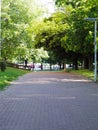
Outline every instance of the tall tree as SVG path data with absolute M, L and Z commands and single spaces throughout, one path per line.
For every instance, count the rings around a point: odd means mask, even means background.
M 90 68 L 92 67 L 92 63 L 91 63 L 93 56 L 93 23 L 88 23 L 84 21 L 84 18 L 87 17 L 93 17 L 91 16 L 97 17 L 98 2 L 96 0 L 96 4 L 94 4 L 95 1 L 94 2 L 90 1 L 82 0 L 81 1 L 75 0 L 71 1 L 73 0 L 66 1 L 62 0 L 58 1 L 60 5 L 61 3 L 62 8 L 60 8 L 59 12 L 58 12 L 54 14 L 49 18 L 44 20 L 44 23 L 38 25 L 39 28 L 36 34 L 35 40 L 36 39 L 35 45 L 39 46 L 37 47 L 43 46 L 47 49 L 49 50 L 49 49 L 53 51 L 56 55 L 56 57 L 59 56 L 57 57 L 61 56 L 61 58 L 64 58 L 70 59 L 72 60 L 74 65 L 75 65 L 75 69 L 78 69 L 78 60 L 88 59 L 90 59 L 88 63 L 88 66 L 85 67 Z M 65 57 L 62 56 L 61 54 L 65 55 Z M 87 61 L 89 60 L 85 60 Z M 62 51 L 63 50 L 65 51 Z
M 56 58 L 57 60 L 58 58 L 60 62 L 60 58 L 62 62 L 63 58 L 64 60 L 65 50 L 63 46 L 62 38 L 64 37 L 66 40 L 66 35 L 68 27 L 68 24 L 65 22 L 63 21 L 67 21 L 65 19 L 65 14 L 60 12 L 57 13 L 53 14 L 50 18 L 46 19 L 41 23 L 36 25 L 38 27 L 34 27 L 36 28 L 35 35 L 36 36 L 35 39 L 35 46 L 38 47 L 44 46 L 44 48 L 48 51 L 53 51 Z M 66 49 L 67 51 L 67 46 Z M 60 57 L 61 55 L 61 58 Z
M 34 0 L 30 0 L 26 1 L 22 0 L 15 0 L 17 1 L 11 0 L 2 0 L 1 17 L 1 27 L 2 31 L 1 35 L 2 51 L 2 57 L 6 59 L 7 60 L 9 59 L 10 61 L 16 55 L 15 51 L 20 44 L 23 44 L 28 48 L 32 47 L 32 43 L 33 39 L 31 32 L 30 33 L 29 28 L 31 25 L 32 21 L 36 19 L 41 16 L 43 11 L 34 3 L 38 3 Z M 15 55 L 14 54 L 15 52 Z
M 84 21 L 84 18 L 87 17 L 98 17 L 98 2 L 97 0 L 91 1 L 93 0 L 80 0 L 82 1 L 74 0 L 56 0 L 56 3 L 60 6 L 64 8 L 65 6 L 65 8 L 69 6 L 71 6 L 72 7 L 71 14 L 69 17 L 69 19 L 71 26 L 70 31 L 67 42 L 68 44 L 72 44 L 73 47 L 74 45 L 75 51 L 74 49 L 75 53 L 81 53 L 84 59 L 87 59 L 85 60 L 84 60 L 86 64 L 85 64 L 86 66 L 84 67 L 89 68 L 91 69 L 93 64 L 92 65 L 93 59 L 92 60 L 93 56 L 93 52 L 94 52 L 93 50 L 94 46 L 93 48 L 94 30 L 94 25 L 93 27 L 94 23 L 92 22 L 88 22 Z M 70 38 L 70 42 L 69 40 Z

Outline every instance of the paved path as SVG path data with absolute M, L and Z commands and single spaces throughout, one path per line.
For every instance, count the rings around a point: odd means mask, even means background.
M 67 73 L 55 72 L 36 72 L 28 74 L 27 74 L 19 78 L 20 79 L 11 83 L 13 84 L 4 91 L 0 92 L 0 130 L 98 130 L 98 84 L 92 82 L 80 76 L 68 74 Z

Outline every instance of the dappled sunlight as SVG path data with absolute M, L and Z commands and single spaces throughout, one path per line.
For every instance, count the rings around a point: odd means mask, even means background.
M 64 96 L 62 97 L 55 97 L 55 99 L 64 100 L 72 100 L 76 99 L 76 97 L 72 96 L 67 97 L 69 96 Z
M 47 98 L 51 100 L 51 99 L 62 100 L 74 100 L 77 98 L 74 96 L 56 96 L 48 94 L 43 94 L 37 93 L 35 94 L 27 94 L 19 96 L 11 97 L 5 97 L 5 99 L 9 100 L 13 100 L 18 101 L 25 100 L 29 98 Z
M 85 79 L 81 79 L 67 78 L 62 79 L 58 78 L 34 78 L 27 80 L 23 81 L 19 82 L 21 81 L 13 81 L 12 84 L 17 84 L 15 85 L 22 84 L 40 84 L 38 85 L 43 84 L 50 84 L 60 82 L 66 82 L 64 83 L 69 82 L 91 82 L 91 80 Z
M 60 81 L 65 82 L 90 82 L 90 80 L 84 79 L 63 79 Z
M 98 98 L 98 93 L 95 93 L 91 94 L 91 96 L 95 96 L 96 97 L 97 96 Z
M 48 84 L 52 82 L 43 80 L 39 79 L 41 80 L 38 79 L 36 80 L 31 80 L 33 81 L 29 80 L 21 82 L 15 81 L 11 83 L 14 84 L 18 84 L 16 85 L 21 84 Z

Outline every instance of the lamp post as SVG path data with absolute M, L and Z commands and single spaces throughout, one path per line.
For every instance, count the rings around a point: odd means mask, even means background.
M 83 20 L 92 21 L 93 21 L 95 26 L 94 27 L 94 80 L 96 83 L 97 77 L 97 45 L 96 41 L 97 31 L 97 22 L 98 18 L 86 18 Z

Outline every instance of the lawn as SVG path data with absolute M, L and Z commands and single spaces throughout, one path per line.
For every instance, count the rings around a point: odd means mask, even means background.
M 72 70 L 68 71 L 70 72 L 82 75 L 92 80 L 94 80 L 94 72 L 92 71 L 90 71 L 86 69 L 81 69 L 79 70 Z M 97 82 L 98 80 L 98 75 L 97 77 Z
M 26 70 L 22 70 L 14 68 L 8 67 L 7 68 L 4 72 L 0 71 L 0 90 L 4 89 L 6 85 L 7 85 L 11 82 L 10 81 L 14 80 L 18 78 L 18 76 L 20 76 L 29 72 Z

